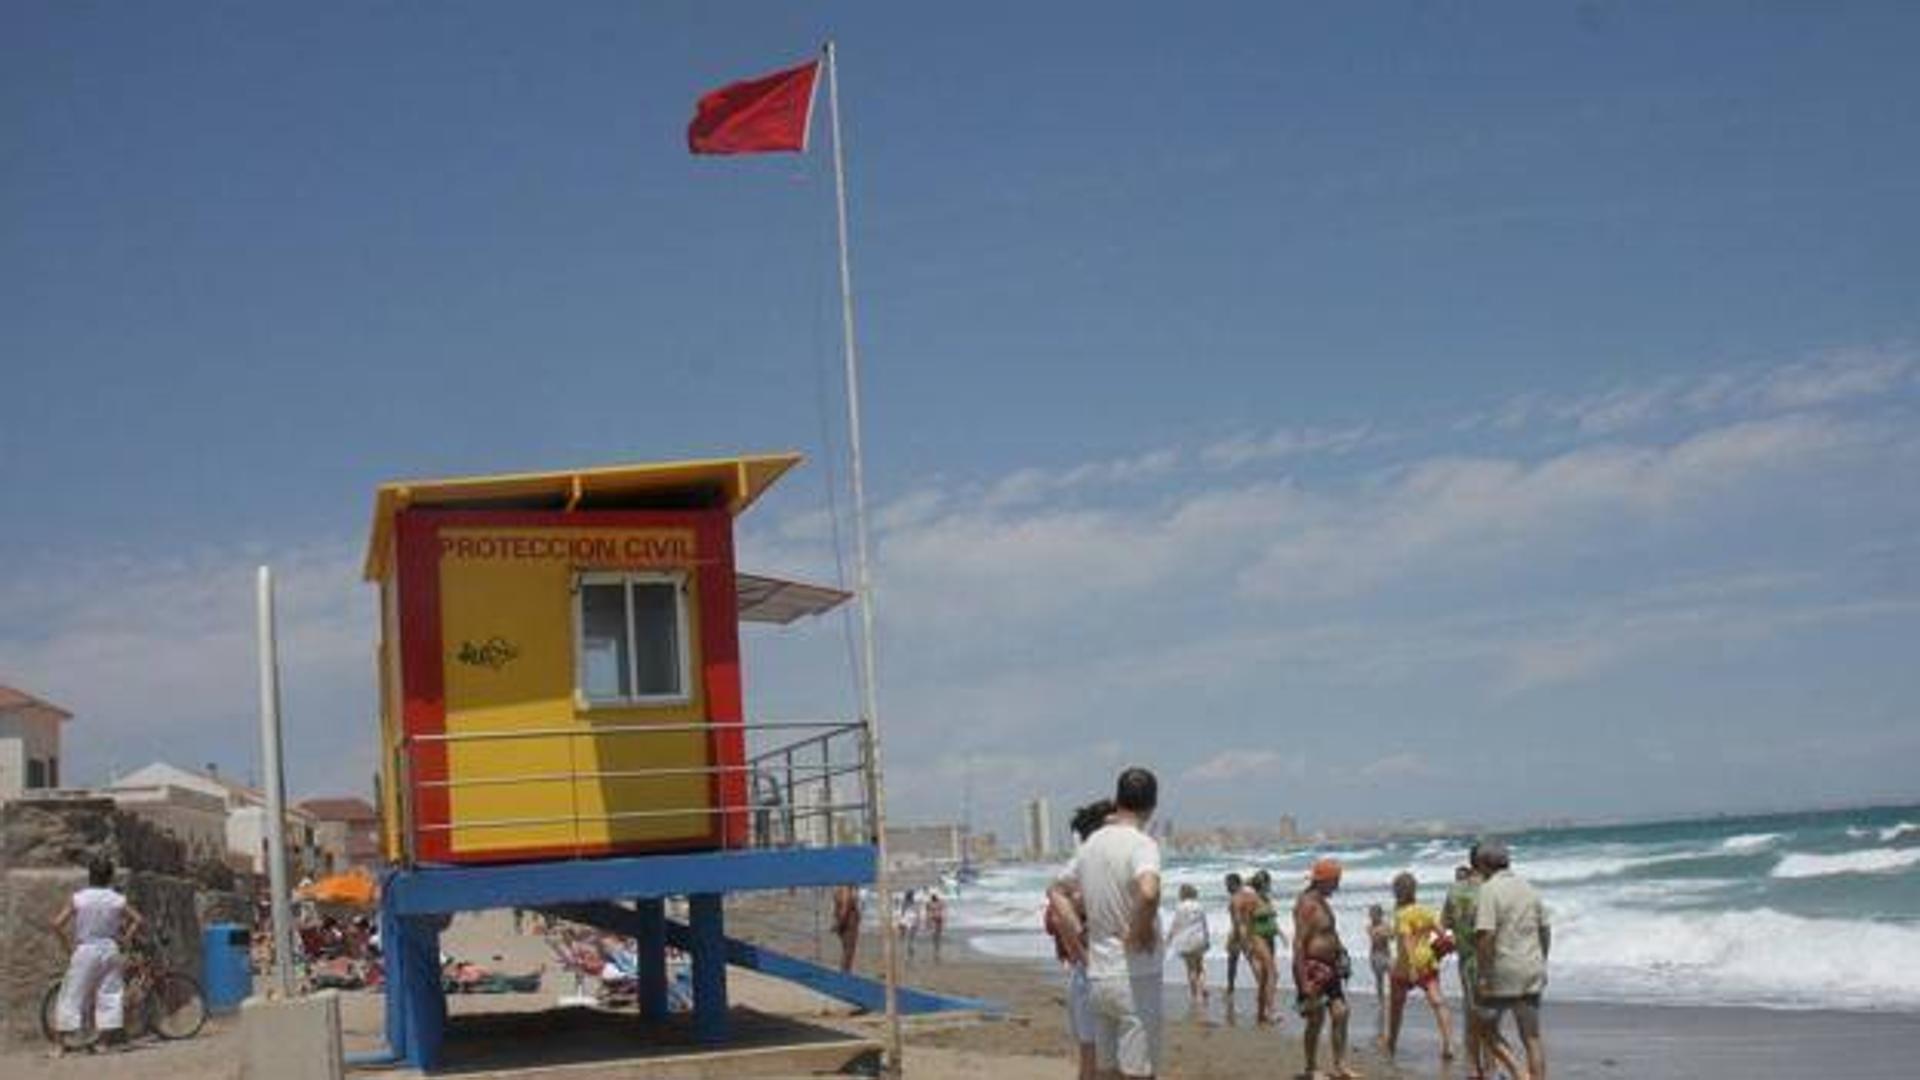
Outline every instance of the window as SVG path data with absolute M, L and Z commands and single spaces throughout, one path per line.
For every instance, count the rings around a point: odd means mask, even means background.
M 690 700 L 686 642 L 688 635 L 685 579 L 681 574 L 595 573 L 580 575 L 576 587 L 577 684 L 580 697 L 589 704 L 676 703 Z
M 40 789 L 48 787 L 45 762 L 37 758 L 28 758 L 27 763 L 26 782 L 25 787 L 30 790 Z

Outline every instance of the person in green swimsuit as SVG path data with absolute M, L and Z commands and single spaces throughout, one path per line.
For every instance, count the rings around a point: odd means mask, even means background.
M 1278 918 L 1271 896 L 1271 878 L 1267 871 L 1261 870 L 1253 875 L 1249 883 L 1257 895 L 1249 920 L 1249 959 L 1256 975 L 1257 997 L 1256 1021 L 1260 1024 L 1277 1024 L 1280 1016 L 1274 1006 L 1277 988 L 1277 954 L 1275 940 L 1287 945 L 1286 936 L 1280 931 Z

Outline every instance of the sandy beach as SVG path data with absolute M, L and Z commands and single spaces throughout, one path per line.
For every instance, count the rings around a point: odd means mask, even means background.
M 1891 1013 L 1645 1006 L 1553 1001 L 1546 1015 L 1554 1076 L 1584 1078 L 1779 1078 L 1811 1076 L 1879 1080 L 1913 1077 L 1920 1054 L 1920 1015 Z M 690 1075 L 667 1064 L 634 1060 L 645 1041 L 633 1020 L 619 1012 L 555 1007 L 572 980 L 555 972 L 539 937 L 514 933 L 505 912 L 459 918 L 444 940 L 449 953 L 514 972 L 548 965 L 540 993 L 453 997 L 448 1069 L 455 1072 L 531 1069 L 573 1063 L 589 1071 L 570 1075 L 637 1077 Z M 954 938 L 937 964 L 924 940 L 906 971 L 909 984 L 991 1001 L 1004 1008 L 998 1016 L 936 1016 L 910 1019 L 906 1025 L 907 1075 L 942 1080 L 988 1076 L 1001 1080 L 1072 1076 L 1061 978 L 1046 965 L 986 957 Z M 1243 986 L 1230 1019 L 1220 990 L 1203 1014 L 1190 1011 L 1182 988 L 1168 986 L 1166 1076 L 1185 1078 L 1293 1076 L 1302 1068 L 1299 1019 L 1290 1016 L 1276 1029 L 1251 1025 L 1251 995 Z M 125 1054 L 51 1061 L 41 1052 L 15 1052 L 0 1060 L 0 1074 L 23 1080 L 222 1080 L 239 1075 L 237 1019 L 218 1017 L 201 1037 L 180 1044 L 141 1043 Z M 738 1019 L 756 1040 L 812 1042 L 883 1037 L 880 1017 L 853 1015 L 846 1007 L 788 984 L 735 969 L 729 981 Z M 1457 1080 L 1465 1071 L 1440 1066 L 1431 1019 L 1417 1005 L 1411 1013 L 1399 1062 L 1388 1062 L 1374 1045 L 1375 1000 L 1355 994 L 1356 1065 L 1370 1077 Z M 806 958 L 824 954 L 832 939 L 814 935 L 812 897 L 773 895 L 745 898 L 729 911 L 732 932 Z M 344 1036 L 349 1052 L 375 1050 L 382 1041 L 382 995 L 361 991 L 342 994 Z M 878 970 L 877 938 L 866 938 L 859 960 L 862 971 Z M 381 1069 L 381 1075 L 411 1075 L 409 1070 Z

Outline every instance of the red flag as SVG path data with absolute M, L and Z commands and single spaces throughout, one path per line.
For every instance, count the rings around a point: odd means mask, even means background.
M 818 60 L 778 73 L 731 84 L 701 96 L 688 129 L 689 150 L 695 154 L 728 154 L 805 151 L 812 101 L 819 68 Z

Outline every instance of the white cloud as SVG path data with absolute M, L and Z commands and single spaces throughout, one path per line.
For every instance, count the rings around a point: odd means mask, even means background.
M 227 547 L 149 561 L 122 556 L 52 565 L 6 583 L 7 620 L 0 624 L 0 673 L 76 713 L 65 734 L 66 773 L 77 782 L 104 780 L 110 767 L 129 769 L 160 758 L 191 767 L 215 760 L 232 773 L 247 774 L 258 760 L 254 565 L 269 560 L 275 568 L 289 780 L 296 792 L 366 789 L 372 769 L 376 706 L 373 696 L 374 599 L 359 579 L 361 549 L 345 541 L 272 552 Z
M 1806 360 L 1752 370 L 1718 371 L 1690 377 L 1670 377 L 1626 384 L 1601 392 L 1567 397 L 1531 391 L 1519 393 L 1491 412 L 1473 416 L 1454 425 L 1456 430 L 1472 430 L 1484 425 L 1508 432 L 1542 424 L 1570 425 L 1581 435 L 1603 436 L 1699 414 L 1732 413 L 1758 418 L 1785 412 L 1881 398 L 1899 392 L 1910 375 L 1920 374 L 1920 355 L 1903 345 L 1824 351 Z
M 1380 437 L 1369 424 L 1359 424 L 1340 428 L 1296 428 L 1282 429 L 1263 435 L 1244 433 L 1208 445 L 1199 452 L 1202 461 L 1217 468 L 1230 469 L 1257 462 L 1291 458 L 1320 453 L 1335 455 L 1345 454 L 1378 441 Z
M 1289 793 L 1320 790 L 1279 701 L 1304 709 L 1332 736 L 1352 703 L 1401 695 L 1398 711 L 1522 709 L 1601 693 L 1646 665 L 1739 652 L 1796 634 L 1914 623 L 1910 546 L 1870 561 L 1778 538 L 1779 561 L 1732 565 L 1716 548 L 1740 537 L 1743 514 L 1800 522 L 1823 491 L 1861 491 L 1852 520 L 1824 526 L 1856 546 L 1899 532 L 1920 506 L 1885 478 L 1916 462 L 1910 416 L 1878 404 L 1916 374 L 1905 353 L 1885 353 L 1749 373 L 1658 381 L 1582 398 L 1525 397 L 1461 426 L 1474 440 L 1428 443 L 1359 426 L 1241 436 L 1191 453 L 1172 446 L 1060 468 L 1015 470 L 998 478 L 923 481 L 874 509 L 884 717 L 889 721 L 890 784 L 905 818 L 954 815 L 968 757 L 983 808 L 1044 792 L 1072 798 L 1102 789 L 1117 766 L 1138 759 L 1201 786 L 1232 778 L 1286 779 Z M 176 559 L 109 558 L 0 575 L 0 677 L 75 706 L 74 765 L 216 758 L 241 771 L 253 755 L 252 567 L 258 553 L 222 548 Z M 296 789 L 362 787 L 371 768 L 373 599 L 358 581 L 358 543 L 340 541 L 278 554 Z M 801 715 L 847 702 L 844 626 L 823 621 L 755 640 L 751 707 L 757 715 Z M 824 509 L 742 519 L 742 562 L 754 569 L 831 581 L 834 525 Z M 1319 748 L 1348 784 L 1451 767 L 1438 747 L 1420 760 Z M 1279 479 L 1299 453 L 1340 454 L 1360 447 L 1392 449 L 1394 461 Z M 1562 424 L 1572 443 L 1502 437 L 1502 425 Z M 1853 561 L 1877 566 L 1879 593 L 1834 576 Z M 1676 552 L 1688 553 L 1698 574 L 1673 579 Z M 1444 610 L 1422 607 L 1421 590 L 1444 587 Z M 845 503 L 841 547 L 852 550 Z
M 1224 751 L 1185 770 L 1181 775 L 1182 780 L 1194 783 L 1214 783 L 1228 781 L 1297 778 L 1305 775 L 1305 763 L 1268 749 L 1241 748 Z
M 1358 772 L 1362 778 L 1371 781 L 1399 781 L 1430 776 L 1435 772 L 1423 756 L 1411 752 L 1401 752 L 1376 759 L 1361 767 Z
M 1678 513 L 1757 476 L 1817 466 L 1826 456 L 1870 446 L 1880 433 L 1869 427 L 1807 413 L 1714 427 L 1668 446 L 1610 443 L 1581 448 L 1534 462 L 1505 458 L 1433 458 L 1412 462 L 1380 486 L 1322 501 L 1293 528 L 1272 536 L 1260 557 L 1242 573 L 1242 584 L 1262 595 L 1277 597 L 1342 595 L 1374 588 L 1389 580 L 1413 573 L 1443 573 L 1548 539 L 1576 543 L 1582 532 L 1596 527 L 1615 528 L 1639 518 Z
M 991 507 L 1017 506 L 1037 502 L 1070 490 L 1086 487 L 1109 487 L 1165 476 L 1177 468 L 1182 458 L 1178 448 L 1159 448 L 1128 457 L 1083 463 L 1065 468 L 1022 468 L 1011 473 L 989 486 L 981 500 L 984 505 Z
M 1860 349 L 1833 352 L 1804 363 L 1786 366 L 1772 373 L 1765 381 L 1762 391 L 1767 402 L 1778 408 L 1801 408 L 1826 405 L 1845 400 L 1881 395 L 1896 389 L 1909 373 L 1920 368 L 1913 353 L 1903 349 Z

